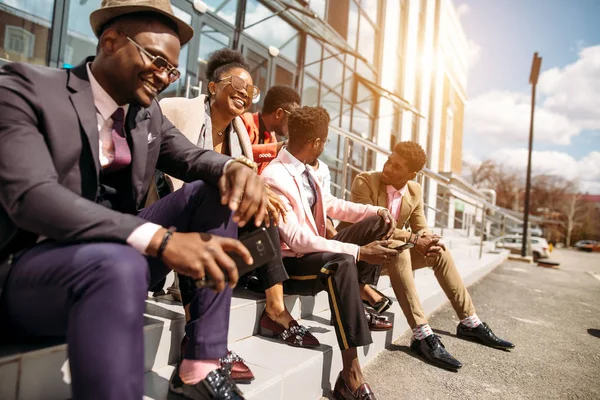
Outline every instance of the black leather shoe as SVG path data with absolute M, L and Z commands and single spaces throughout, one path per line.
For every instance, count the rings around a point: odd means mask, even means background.
M 511 349 L 515 347 L 515 345 L 496 336 L 488 325 L 484 321 L 476 328 L 470 328 L 460 323 L 457 325 L 457 337 L 468 340 L 473 340 L 490 347 L 501 349 Z
M 226 370 L 220 369 L 215 370 L 209 373 L 205 379 L 194 385 L 188 385 L 183 382 L 179 375 L 179 365 L 175 369 L 169 383 L 169 391 L 183 396 L 188 399 L 195 400 L 244 400 L 243 394 L 237 387 Z
M 410 346 L 412 350 L 419 354 L 433 365 L 446 369 L 452 370 L 456 370 L 462 367 L 462 364 L 447 351 L 441 341 L 439 336 L 434 334 L 426 337 L 425 339 L 419 340 L 413 338 Z

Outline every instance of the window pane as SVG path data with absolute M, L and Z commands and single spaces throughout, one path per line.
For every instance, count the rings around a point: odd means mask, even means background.
M 293 73 L 282 67 L 278 65 L 276 66 L 275 77 L 275 85 L 286 85 L 292 87 L 294 87 L 294 73 Z
M 348 29 L 347 40 L 349 44 L 352 48 L 356 48 L 356 44 L 358 33 L 358 27 L 359 9 L 357 5 L 352 1 L 350 3 L 350 7 L 348 23 Z
M 230 39 L 227 35 L 216 30 L 208 25 L 203 25 L 200 31 L 200 40 L 198 54 L 198 78 L 204 82 L 204 87 L 206 87 L 206 64 L 211 54 L 215 51 L 225 47 L 229 47 L 230 43 Z
M 51 23 L 53 15 L 54 0 L 41 1 L 37 0 L 0 0 L 0 37 L 4 40 L 0 41 L 0 58 L 12 61 L 32 63 L 42 65 L 46 64 L 48 45 L 51 34 Z
M 233 25 L 235 24 L 237 8 L 237 0 L 206 0 L 205 2 L 208 6 L 209 11 L 215 14 L 223 19 Z
M 358 59 L 357 64 L 357 71 L 360 75 L 366 79 L 375 82 L 376 80 L 374 71 L 363 61 Z
M 363 16 L 361 16 L 360 29 L 358 52 L 364 57 L 372 64 L 374 60 L 375 42 L 375 29 L 367 19 Z
M 305 74 L 304 77 L 302 96 L 302 106 L 314 106 L 318 105 L 319 93 L 319 85 L 317 81 L 311 78 Z
M 305 61 L 305 72 L 308 72 L 318 78 L 320 77 L 320 68 L 321 64 L 319 61 L 321 58 L 322 50 L 322 46 L 314 39 L 310 36 L 307 36 L 306 46 Z
M 377 23 L 378 9 L 378 0 L 361 0 L 361 6 L 365 11 L 371 20 L 375 23 Z
M 321 106 L 327 110 L 330 116 L 331 121 L 331 125 L 338 126 L 340 125 L 341 103 L 341 97 L 330 91 L 326 91 L 323 95 L 321 99 Z M 327 89 L 323 88 L 324 92 Z
M 326 59 L 323 63 L 323 72 L 322 81 L 329 86 L 337 90 L 341 90 L 341 86 L 343 78 L 343 65 L 336 57 L 331 57 L 332 54 L 325 50 L 324 54 L 324 58 L 330 57 L 332 58 Z
M 250 27 L 243 32 L 254 39 L 268 46 L 274 46 L 280 49 L 280 54 L 294 62 L 297 60 L 298 47 L 299 43 L 298 36 L 298 31 L 280 17 L 275 17 L 262 21 L 273 14 L 271 10 L 258 2 L 258 0 L 248 0 L 246 9 L 245 26 Z
M 363 138 L 367 139 L 371 138 L 372 118 L 368 115 L 355 107 L 353 111 L 352 122 L 352 132 L 362 136 Z
M 325 20 L 326 16 L 327 0 L 310 0 L 309 3 L 309 8 L 314 12 L 320 17 Z

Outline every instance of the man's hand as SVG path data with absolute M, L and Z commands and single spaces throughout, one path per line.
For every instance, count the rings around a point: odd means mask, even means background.
M 281 151 L 282 147 L 286 145 L 287 143 L 287 141 L 280 141 L 282 142 L 277 142 L 277 153 L 279 153 Z
M 277 225 L 281 215 L 281 217 L 284 223 L 288 222 L 286 216 L 287 209 L 286 207 L 279 197 L 274 192 L 267 188 L 268 203 L 267 207 L 270 220 L 268 217 L 265 221 L 268 227 L 271 219 L 273 220 L 275 225 Z
M 331 219 L 330 218 L 326 218 L 326 239 L 333 239 L 334 236 L 338 233 Z
M 222 196 L 221 200 L 222 204 L 227 204 L 230 209 L 234 212 L 232 220 L 242 227 L 254 216 L 256 227 L 261 226 L 267 214 L 268 197 L 262 178 L 255 173 L 251 168 L 239 162 L 232 162 L 227 166 L 226 171 L 220 179 L 218 185 Z
M 425 232 L 421 235 L 417 241 L 415 248 L 419 253 L 425 256 L 436 256 L 440 254 L 442 250 L 445 250 L 445 246 L 439 242 L 441 237 L 437 235 L 432 235 Z M 431 250 L 434 246 L 433 251 Z
M 445 246 L 443 243 L 439 242 L 437 244 L 430 246 L 427 252 L 426 256 L 429 257 L 436 257 L 440 256 L 442 251 L 446 250 Z
M 253 260 L 247 248 L 239 240 L 200 233 L 181 233 L 175 232 L 168 242 L 163 252 L 162 260 L 166 266 L 175 271 L 199 280 L 207 275 L 216 283 L 215 291 L 222 291 L 226 285 L 224 272 L 228 277 L 228 283 L 230 287 L 235 287 L 239 278 L 236 264 L 225 252 L 235 252 L 241 256 L 247 264 L 251 265 Z M 162 227 L 154 236 L 147 250 L 148 254 L 155 256 L 166 230 Z
M 380 265 L 389 260 L 396 258 L 402 252 L 395 249 L 390 249 L 386 247 L 393 242 L 389 240 L 383 240 L 381 241 L 375 241 L 368 244 L 360 247 L 359 258 L 357 261 L 364 261 L 370 264 Z
M 397 225 L 397 222 L 388 209 L 383 209 L 383 208 L 378 210 L 377 214 L 383 219 L 385 223 L 389 225 L 389 228 L 387 233 L 386 234 L 383 238 L 384 239 L 388 240 L 387 239 L 391 238 L 394 233 L 395 229 Z

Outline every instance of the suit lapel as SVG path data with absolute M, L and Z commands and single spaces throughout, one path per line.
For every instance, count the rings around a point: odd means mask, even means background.
M 387 208 L 389 207 L 388 202 L 387 188 L 384 184 L 379 181 L 379 190 L 378 190 L 376 198 L 372 200 L 374 200 L 374 205 Z
M 304 191 L 302 176 L 298 172 L 292 163 L 284 152 L 280 152 L 280 155 L 277 157 L 281 159 L 282 164 L 293 178 L 300 196 L 305 215 L 308 220 L 311 224 L 315 232 L 319 234 L 314 217 Z
M 413 202 L 412 196 L 408 187 L 407 188 L 405 192 L 405 193 L 402 197 L 402 201 L 400 210 L 399 223 L 404 224 L 407 219 L 408 221 L 409 215 L 410 217 L 410 212 L 412 209 L 412 200 Z
M 127 131 L 131 137 L 132 153 L 132 182 L 136 204 L 140 204 L 142 196 L 142 187 L 144 179 L 148 149 L 148 137 L 151 132 L 149 132 L 150 118 L 149 112 L 145 109 L 135 106 L 130 106 L 125 123 Z
M 92 91 L 88 76 L 86 64 L 93 59 L 86 59 L 83 63 L 69 71 L 68 86 L 73 93 L 69 96 L 77 115 L 80 124 L 86 134 L 92 155 L 97 178 L 101 169 L 99 154 L 99 139 L 98 124 Z

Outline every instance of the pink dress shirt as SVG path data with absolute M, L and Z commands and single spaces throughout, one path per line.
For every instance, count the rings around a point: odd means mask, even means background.
M 406 185 L 398 191 L 393 185 L 387 185 L 386 188 L 388 201 L 387 203 L 388 209 L 397 222 L 400 216 L 400 212 L 402 203 L 402 199 L 407 189 L 407 185 Z

